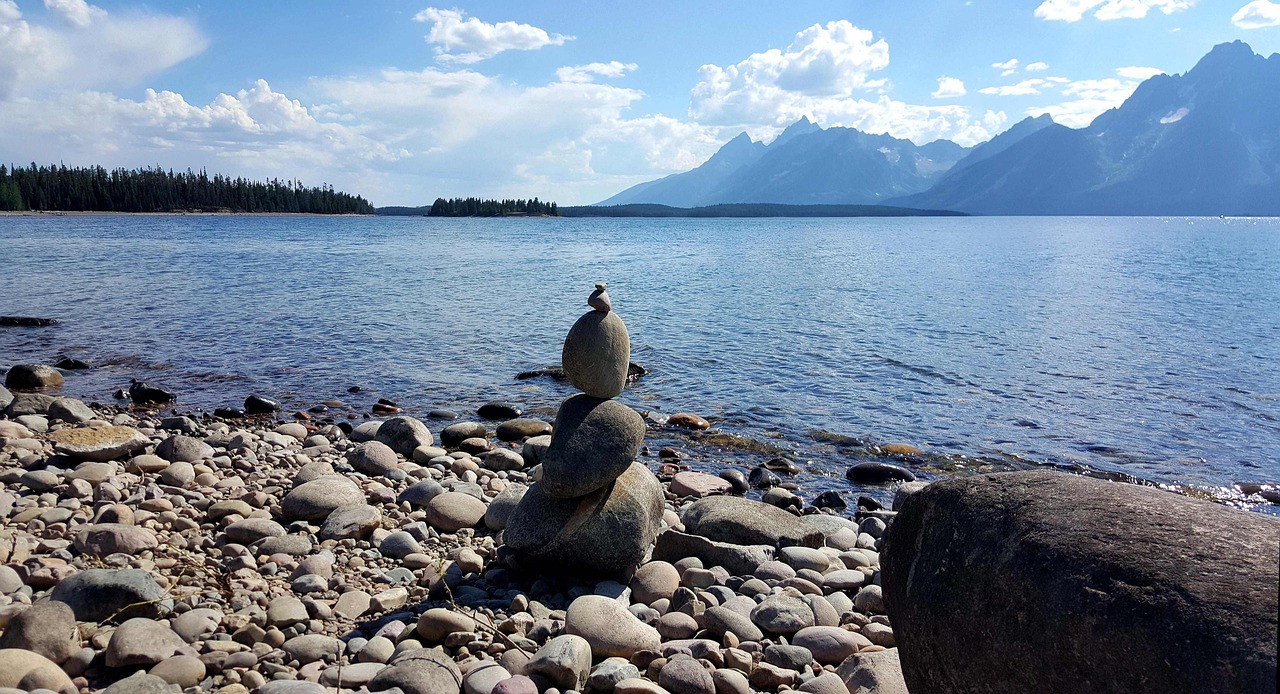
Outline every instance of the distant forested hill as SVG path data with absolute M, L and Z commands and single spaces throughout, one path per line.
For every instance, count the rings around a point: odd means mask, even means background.
M 334 190 L 332 186 L 306 187 L 297 181 L 278 181 L 262 182 L 192 171 L 176 172 L 157 167 L 132 170 L 97 167 L 38 166 L 33 162 L 29 167 L 0 167 L 0 211 L 167 212 L 185 211 L 263 213 L 373 214 L 373 206 L 362 197 Z

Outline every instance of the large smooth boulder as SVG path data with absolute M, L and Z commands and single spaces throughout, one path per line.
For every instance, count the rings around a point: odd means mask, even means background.
M 718 496 L 699 500 L 684 507 L 681 512 L 681 520 L 687 533 L 703 536 L 714 541 L 745 545 L 753 545 L 821 547 L 824 538 L 822 532 L 788 512 L 774 506 L 741 497 Z
M 5 386 L 12 389 L 35 390 L 63 385 L 64 380 L 60 372 L 56 369 L 47 365 L 22 364 L 13 366 L 6 372 Z
M 412 459 L 413 450 L 421 446 L 431 446 L 434 442 L 434 437 L 425 424 L 415 418 L 404 416 L 400 416 L 384 421 L 376 432 L 376 439 L 390 447 L 393 451 L 408 459 Z
M 908 498 L 888 531 L 882 556 L 882 584 L 907 686 L 911 691 L 998 692 L 1156 691 L 1165 692 L 1274 691 L 1277 673 L 1277 624 L 1280 542 L 1280 519 L 1236 510 L 1161 490 L 1046 471 L 985 475 L 934 483 Z
M 66 603 L 51 600 L 36 603 L 11 618 L 0 635 L 0 649 L 16 648 L 38 653 L 56 663 L 63 663 L 79 649 L 79 633 L 74 613 Z
M 365 495 L 354 482 L 340 475 L 325 475 L 301 484 L 288 493 L 281 502 L 281 511 L 286 521 L 303 520 L 314 522 L 322 522 L 335 510 L 339 508 L 365 505 Z
M 625 385 L 629 366 L 629 336 L 624 323 L 614 312 L 591 311 L 580 317 L 571 328 L 563 344 L 562 365 L 566 377 L 575 388 L 593 397 L 607 399 L 615 397 L 621 393 Z
M 658 650 L 661 640 L 658 630 L 642 622 L 619 601 L 609 597 L 598 595 L 586 595 L 577 598 L 568 606 L 565 618 L 565 633 L 583 637 L 590 645 L 593 658 L 597 659 L 613 657 L 629 658 L 639 650 Z
M 97 622 L 113 618 L 120 620 L 132 617 L 158 617 L 172 608 L 172 599 L 166 599 L 166 591 L 159 586 L 146 571 L 139 569 L 89 569 L 74 574 L 62 580 L 51 592 L 50 599 L 63 602 L 70 606 L 79 621 Z
M 667 529 L 657 536 L 652 559 L 673 562 L 689 557 L 697 557 L 707 566 L 722 566 L 733 575 L 751 575 L 762 563 L 772 560 L 774 556 L 774 547 L 770 545 L 741 545 L 723 542 L 717 542 L 701 536 L 678 532 L 673 529 Z
M 574 395 L 563 401 L 558 411 L 550 444 L 542 459 L 542 484 L 546 493 L 556 498 L 567 499 L 577 498 L 606 487 L 632 464 L 643 440 L 645 429 L 644 418 L 624 404 L 587 395 Z
M 380 691 L 397 686 L 405 694 L 459 694 L 462 684 L 462 675 L 456 663 L 439 649 L 418 648 L 404 651 L 392 658 L 388 667 L 382 670 L 370 681 L 368 686 L 371 691 Z
M 117 523 L 100 523 L 82 526 L 77 530 L 74 539 L 74 545 L 79 553 L 101 557 L 116 553 L 137 555 L 146 550 L 158 548 L 158 541 L 154 532 L 147 528 L 141 526 Z
M 24 691 L 39 689 L 46 689 L 65 694 L 73 694 L 78 691 L 68 676 L 56 664 L 38 653 L 21 649 L 8 648 L 0 650 L 0 688 L 14 688 Z
M 531 567 L 554 573 L 616 574 L 641 560 L 658 532 L 662 516 L 664 498 L 660 483 L 648 469 L 639 464 L 632 464 L 611 486 L 580 499 L 558 499 L 547 494 L 541 482 L 531 485 L 508 519 L 504 535 L 505 544 Z
M 109 426 L 103 427 L 69 428 L 50 432 L 48 438 L 54 443 L 56 450 L 76 459 L 101 462 L 118 459 L 146 447 L 150 442 L 148 438 L 135 429 L 125 426 Z
M 904 681 L 899 651 L 896 647 L 884 650 L 853 654 L 839 665 L 836 674 L 844 684 L 848 694 L 909 694 Z M 962 691 L 1009 691 L 998 687 L 992 688 L 990 680 L 979 680 L 970 683 L 970 687 Z M 1146 691 L 1144 690 L 1125 690 L 1117 688 L 1105 688 L 1098 691 Z M 1032 692 L 1044 691 L 1039 689 L 1025 690 Z

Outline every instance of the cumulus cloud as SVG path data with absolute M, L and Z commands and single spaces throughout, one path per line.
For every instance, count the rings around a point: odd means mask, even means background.
M 1108 21 L 1120 19 L 1140 19 L 1146 17 L 1150 10 L 1155 9 L 1167 15 L 1187 9 L 1193 5 L 1196 0 L 1044 0 L 1034 11 L 1035 17 L 1048 21 L 1076 22 L 1092 11 L 1095 18 L 1101 21 Z
M 1049 113 L 1056 122 L 1075 128 L 1086 127 L 1101 113 L 1121 105 L 1137 88 L 1142 81 L 1163 71 L 1155 68 L 1137 67 L 1116 68 L 1117 77 L 1062 82 L 1060 94 L 1065 100 L 1056 104 L 1028 109 L 1027 113 L 1032 116 Z
M 76 27 L 86 27 L 93 23 L 106 17 L 106 11 L 99 7 L 90 5 L 84 0 L 44 0 L 44 7 L 61 18 L 65 22 Z
M 549 33 L 539 27 L 508 21 L 493 23 L 486 23 L 474 17 L 464 19 L 465 13 L 456 9 L 426 8 L 415 15 L 413 20 L 432 24 L 425 40 L 435 46 L 436 60 L 445 63 L 473 64 L 511 50 L 535 50 L 548 46 L 559 46 L 575 37 Z
M 938 78 L 938 88 L 930 95 L 936 99 L 956 98 L 965 95 L 967 92 L 963 81 L 957 78 L 943 76 Z
M 174 16 L 137 14 L 122 16 L 110 15 L 101 9 L 76 0 L 47 0 L 46 5 L 66 26 L 43 26 L 30 23 L 11 0 L 0 1 L 0 100 L 79 89 L 101 89 L 135 85 L 203 51 L 208 42 L 188 20 Z
M 1036 72 L 1047 71 L 1049 68 L 1049 64 L 1038 61 L 1028 64 L 1023 68 L 1025 72 Z
M 636 70 L 639 66 L 634 63 L 623 63 L 619 61 L 611 61 L 607 63 L 596 62 L 584 65 L 560 67 L 556 71 L 557 79 L 563 82 L 592 82 L 596 77 L 611 78 L 620 78 L 627 72 Z
M 1269 27 L 1280 26 L 1280 4 L 1266 0 L 1253 0 L 1234 13 L 1231 19 L 1232 24 L 1241 29 L 1256 29 Z

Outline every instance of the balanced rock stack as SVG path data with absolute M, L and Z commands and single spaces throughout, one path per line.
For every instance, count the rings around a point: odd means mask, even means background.
M 542 457 L 542 479 L 531 486 L 510 517 L 504 533 L 504 543 L 524 563 L 541 570 L 586 574 L 614 575 L 641 561 L 658 532 L 663 510 L 663 494 L 659 482 L 648 469 L 634 461 L 646 431 L 642 417 L 631 408 L 613 400 L 625 386 L 629 361 L 629 334 L 621 319 L 613 311 L 603 283 L 588 298 L 589 311 L 573 325 L 564 343 L 562 359 L 565 376 L 582 394 L 571 396 L 560 405 L 549 446 Z

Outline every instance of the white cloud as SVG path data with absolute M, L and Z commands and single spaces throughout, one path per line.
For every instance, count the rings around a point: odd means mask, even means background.
M 414 21 L 432 23 L 426 38 L 427 42 L 435 45 L 436 60 L 446 63 L 473 64 L 510 50 L 535 50 L 548 46 L 559 46 L 575 37 L 549 33 L 539 27 L 508 21 L 493 24 L 484 22 L 474 17 L 464 19 L 465 13 L 456 9 L 427 8 L 414 15 Z
M 1101 113 L 1121 105 L 1134 91 L 1144 78 L 1140 76 L 1160 72 L 1152 68 L 1117 68 L 1118 78 L 1110 78 L 1072 81 L 1062 86 L 1061 93 L 1067 100 L 1053 105 L 1028 109 L 1028 115 L 1050 114 L 1056 122 L 1074 128 L 1086 127 Z
M 1092 10 L 1095 18 L 1101 21 L 1108 21 L 1120 19 L 1138 19 L 1146 17 L 1151 9 L 1156 9 L 1167 15 L 1187 9 L 1193 5 L 1196 0 L 1044 0 L 1034 11 L 1035 17 L 1049 21 L 1077 22 Z
M 704 64 L 692 92 L 689 114 L 694 121 L 707 126 L 724 126 L 735 133 L 744 129 L 756 137 L 767 137 L 805 115 L 822 125 L 854 127 L 871 133 L 885 133 L 923 143 L 944 136 L 967 145 L 990 138 L 989 125 L 1004 114 L 974 117 L 962 106 L 921 106 L 893 100 L 882 92 L 872 98 L 857 96 L 886 89 L 888 82 L 873 75 L 889 65 L 889 48 L 886 42 L 842 19 L 823 25 L 814 25 L 798 33 L 786 48 L 754 53 L 738 63 L 724 67 Z
M 0 100 L 79 89 L 99 89 L 134 85 L 204 50 L 208 42 L 188 20 L 174 16 L 135 14 L 118 17 L 92 6 L 70 0 L 52 0 L 47 3 L 52 11 L 65 21 L 66 27 L 33 25 L 24 18 L 14 2 L 0 2 Z
M 634 63 L 623 63 L 619 61 L 611 61 L 607 63 L 596 62 L 584 65 L 560 67 L 556 71 L 557 80 L 564 82 L 593 82 L 595 77 L 612 78 L 620 78 L 627 72 L 636 70 L 639 66 Z
M 60 17 L 64 22 L 77 27 L 86 27 L 95 22 L 105 18 L 108 14 L 102 8 L 88 4 L 85 0 L 44 0 L 44 7 Z
M 1028 64 L 1024 68 L 1024 72 L 1037 72 L 1046 71 L 1050 68 L 1047 63 L 1038 61 Z
M 936 99 L 941 99 L 956 98 L 965 95 L 967 92 L 963 81 L 957 78 L 943 76 L 938 78 L 938 88 L 930 95 Z
M 1023 96 L 1040 94 L 1042 88 L 1050 84 L 1049 80 L 1034 78 L 1025 80 L 1013 85 L 1006 85 L 995 87 L 986 87 L 979 90 L 979 93 L 986 95 L 1001 96 Z
M 1280 26 L 1280 4 L 1275 3 L 1268 0 L 1254 0 L 1239 9 L 1231 18 L 1232 24 L 1241 29 L 1256 29 L 1276 26 Z
M 1015 58 L 1002 62 L 992 63 L 992 67 L 1002 71 L 1000 76 L 1008 76 L 1013 74 L 1017 71 L 1019 64 L 1019 60 Z
M 1130 67 L 1122 67 L 1116 69 L 1116 73 L 1121 77 L 1126 79 L 1142 81 L 1159 74 L 1165 73 L 1160 68 L 1132 66 Z

